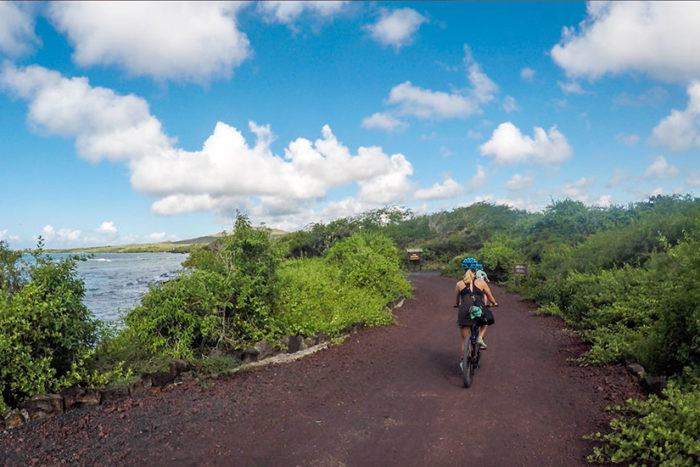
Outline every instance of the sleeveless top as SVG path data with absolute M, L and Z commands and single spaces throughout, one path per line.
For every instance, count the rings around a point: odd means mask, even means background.
M 468 310 L 470 306 L 475 305 L 475 306 L 484 307 L 484 292 L 480 289 L 474 285 L 473 281 L 470 283 L 459 292 L 461 297 L 460 304 L 460 309 L 465 308 L 463 309 Z M 470 295 L 474 297 L 473 303 L 470 297 Z

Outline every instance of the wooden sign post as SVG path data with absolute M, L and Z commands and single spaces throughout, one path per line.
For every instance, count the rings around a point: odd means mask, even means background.
M 422 267 L 421 258 L 422 249 L 407 249 L 407 266 L 409 270 L 413 269 L 414 270 L 418 269 L 419 271 Z
M 516 284 L 519 284 L 521 277 L 526 276 L 527 276 L 529 272 L 527 264 L 514 264 L 512 274 L 514 275 Z

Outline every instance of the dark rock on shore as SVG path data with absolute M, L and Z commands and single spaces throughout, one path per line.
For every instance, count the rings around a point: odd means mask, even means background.
M 99 390 L 77 386 L 73 386 L 62 391 L 60 394 L 63 398 L 64 404 L 64 410 L 66 411 L 86 406 L 98 405 L 101 403 L 102 395 Z
M 23 408 L 28 412 L 30 420 L 36 420 L 46 418 L 64 413 L 64 401 L 62 396 L 58 394 L 36 395 L 23 404 Z

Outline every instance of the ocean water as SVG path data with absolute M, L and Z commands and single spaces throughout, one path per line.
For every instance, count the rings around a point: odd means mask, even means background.
M 119 319 L 120 315 L 136 305 L 147 291 L 149 286 L 164 282 L 176 277 L 187 255 L 174 253 L 101 253 L 82 261 L 77 261 L 77 274 L 85 283 L 85 292 L 84 303 L 100 320 L 115 321 Z M 66 254 L 50 254 L 52 258 L 61 259 L 72 255 Z

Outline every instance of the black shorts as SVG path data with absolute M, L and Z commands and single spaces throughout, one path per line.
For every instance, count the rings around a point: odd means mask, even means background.
M 482 307 L 482 315 L 480 318 L 472 319 L 469 316 L 469 308 L 460 306 L 458 313 L 458 317 L 457 324 L 460 328 L 465 327 L 469 327 L 473 324 L 482 325 L 491 325 L 495 323 L 494 315 L 493 314 L 489 307 Z

